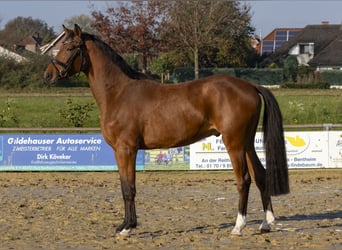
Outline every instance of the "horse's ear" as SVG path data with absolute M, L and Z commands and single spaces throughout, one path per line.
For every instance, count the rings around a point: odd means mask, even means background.
M 62 26 L 65 33 L 69 32 L 69 28 L 68 30 L 64 25 L 64 23 Z
M 76 24 L 74 26 L 74 31 L 75 35 L 81 37 L 82 31 L 80 27 Z

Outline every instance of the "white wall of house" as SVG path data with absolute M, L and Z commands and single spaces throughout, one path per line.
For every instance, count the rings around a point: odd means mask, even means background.
M 297 58 L 299 65 L 308 65 L 308 63 L 314 56 L 314 43 L 299 43 L 297 44 L 291 48 L 290 49 L 288 54 L 297 56 Z
M 307 54 L 300 54 L 296 56 L 298 57 L 297 58 L 299 65 L 304 65 L 308 66 L 308 62 L 314 57 Z

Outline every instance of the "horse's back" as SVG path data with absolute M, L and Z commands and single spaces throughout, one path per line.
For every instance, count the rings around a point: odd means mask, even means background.
M 203 103 L 206 109 L 210 109 L 211 115 L 216 112 L 233 114 L 238 112 L 238 114 L 252 112 L 260 112 L 260 108 L 261 100 L 255 85 L 244 80 L 227 75 L 214 75 L 205 78 L 185 83 L 187 96 L 189 101 L 193 101 L 195 103 Z

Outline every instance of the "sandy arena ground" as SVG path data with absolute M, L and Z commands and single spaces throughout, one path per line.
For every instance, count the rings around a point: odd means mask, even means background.
M 272 249 L 342 249 L 342 169 L 324 169 L 320 170 L 290 170 L 291 194 L 272 198 L 277 221 L 270 233 L 260 234 L 257 230 L 263 217 L 259 192 L 252 183 L 247 216 L 248 223 L 241 237 L 230 236 L 237 214 L 237 194 L 234 175 L 231 171 L 204 172 L 138 172 L 137 177 L 137 204 L 138 226 L 127 239 L 115 236 L 115 229 L 123 220 L 123 208 L 118 173 L 114 172 L 98 172 L 80 173 L 76 172 L 10 173 L 0 173 L 0 249 L 77 249 L 81 250 L 94 249 Z

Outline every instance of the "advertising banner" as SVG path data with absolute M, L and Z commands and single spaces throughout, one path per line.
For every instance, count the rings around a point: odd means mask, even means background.
M 190 145 L 190 170 L 199 170 L 204 169 L 202 170 L 219 169 L 232 169 L 230 158 L 229 158 L 224 144 L 223 143 L 221 136 L 218 137 L 212 136 L 201 140 L 195 143 Z
M 189 170 L 189 156 L 190 158 L 189 146 L 185 146 L 183 147 L 179 147 L 167 149 L 159 149 L 145 150 L 144 169 L 145 170 Z
M 90 171 L 117 170 L 117 166 L 112 148 L 108 146 L 101 134 L 59 134 L 55 135 L 47 134 L 4 134 L 0 136 L 0 171 Z M 136 170 L 143 170 L 144 166 L 144 152 L 139 150 L 136 163 Z
M 0 171 L 107 171 L 118 170 L 113 151 L 105 141 L 101 134 L 1 134 L 0 139 Z M 212 136 L 204 139 L 187 147 L 182 147 L 170 149 L 139 151 L 136 162 L 136 170 L 161 170 L 180 169 L 201 170 L 232 169 L 232 165 L 221 137 Z M 342 131 L 316 131 L 312 132 L 285 132 L 284 137 L 289 168 L 342 168 Z M 255 148 L 258 156 L 262 163 L 265 164 L 265 154 L 263 144 L 263 133 L 257 132 L 255 139 Z
M 342 167 L 342 131 L 329 131 L 329 146 L 328 144 L 329 150 L 329 166 L 332 167 Z
M 305 168 L 342 167 L 342 131 L 314 131 L 312 132 L 286 132 L 284 133 L 288 164 L 289 168 Z M 231 162 L 221 138 L 212 136 L 190 145 L 190 169 L 194 170 L 227 169 L 232 169 Z M 255 148 L 258 156 L 262 163 L 265 164 L 265 154 L 263 144 L 263 133 L 257 132 L 255 139 Z
M 316 131 L 314 132 L 285 132 L 285 138 L 286 148 L 289 168 L 314 168 L 329 167 L 328 158 L 329 158 L 328 141 L 328 131 Z

